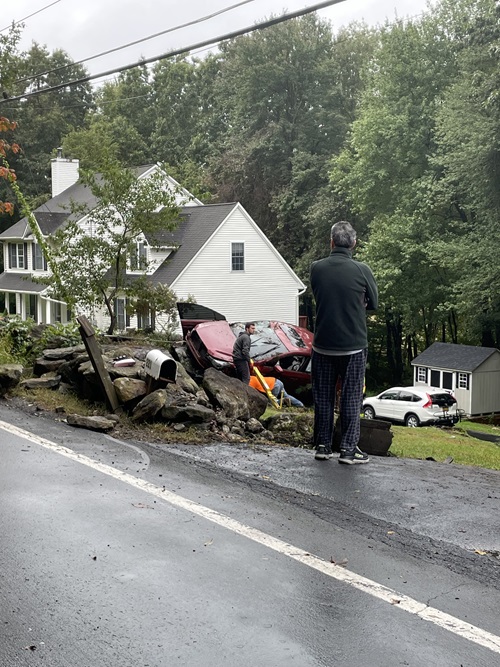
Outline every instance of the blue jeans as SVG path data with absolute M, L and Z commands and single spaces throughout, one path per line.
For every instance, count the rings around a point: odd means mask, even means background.
M 277 378 L 272 392 L 272 394 L 279 399 L 283 391 L 283 398 L 290 400 L 290 404 L 295 407 L 304 407 L 304 405 L 301 401 L 294 397 L 288 394 L 285 389 L 282 381 Z

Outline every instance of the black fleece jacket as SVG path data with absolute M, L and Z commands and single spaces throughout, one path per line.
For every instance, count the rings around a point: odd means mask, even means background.
M 352 252 L 345 248 L 335 247 L 329 256 L 312 264 L 310 277 L 312 290 L 316 304 L 316 320 L 314 340 L 314 349 L 320 352 L 346 352 L 364 349 L 368 347 L 366 319 L 366 310 L 376 310 L 378 303 L 378 292 L 376 282 L 371 270 L 366 264 L 352 259 Z

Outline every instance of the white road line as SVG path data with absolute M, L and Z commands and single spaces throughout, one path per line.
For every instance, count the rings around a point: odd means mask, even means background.
M 111 467 L 5 422 L 0 421 L 0 428 L 14 435 L 27 440 L 148 493 L 174 506 L 192 513 L 275 551 L 339 581 L 350 585 L 372 596 L 397 607 L 420 618 L 490 650 L 500 655 L 500 637 L 493 634 L 373 581 L 327 561 L 252 527 L 247 526 L 218 512 L 165 489 Z

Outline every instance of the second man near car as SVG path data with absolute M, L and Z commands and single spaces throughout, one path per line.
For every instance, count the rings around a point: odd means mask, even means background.
M 242 331 L 236 339 L 233 348 L 233 360 L 236 370 L 237 377 L 246 384 L 249 384 L 250 380 L 250 370 L 251 358 L 250 354 L 251 340 L 250 336 L 255 332 L 255 322 L 246 322 L 244 331 Z

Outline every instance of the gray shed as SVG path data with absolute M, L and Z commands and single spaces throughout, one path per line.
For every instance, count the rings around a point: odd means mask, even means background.
M 452 390 L 458 402 L 458 406 L 469 416 L 475 416 L 500 412 L 500 351 L 495 348 L 482 347 L 435 342 L 411 362 L 414 369 L 414 386 L 422 387 L 429 386 Z

